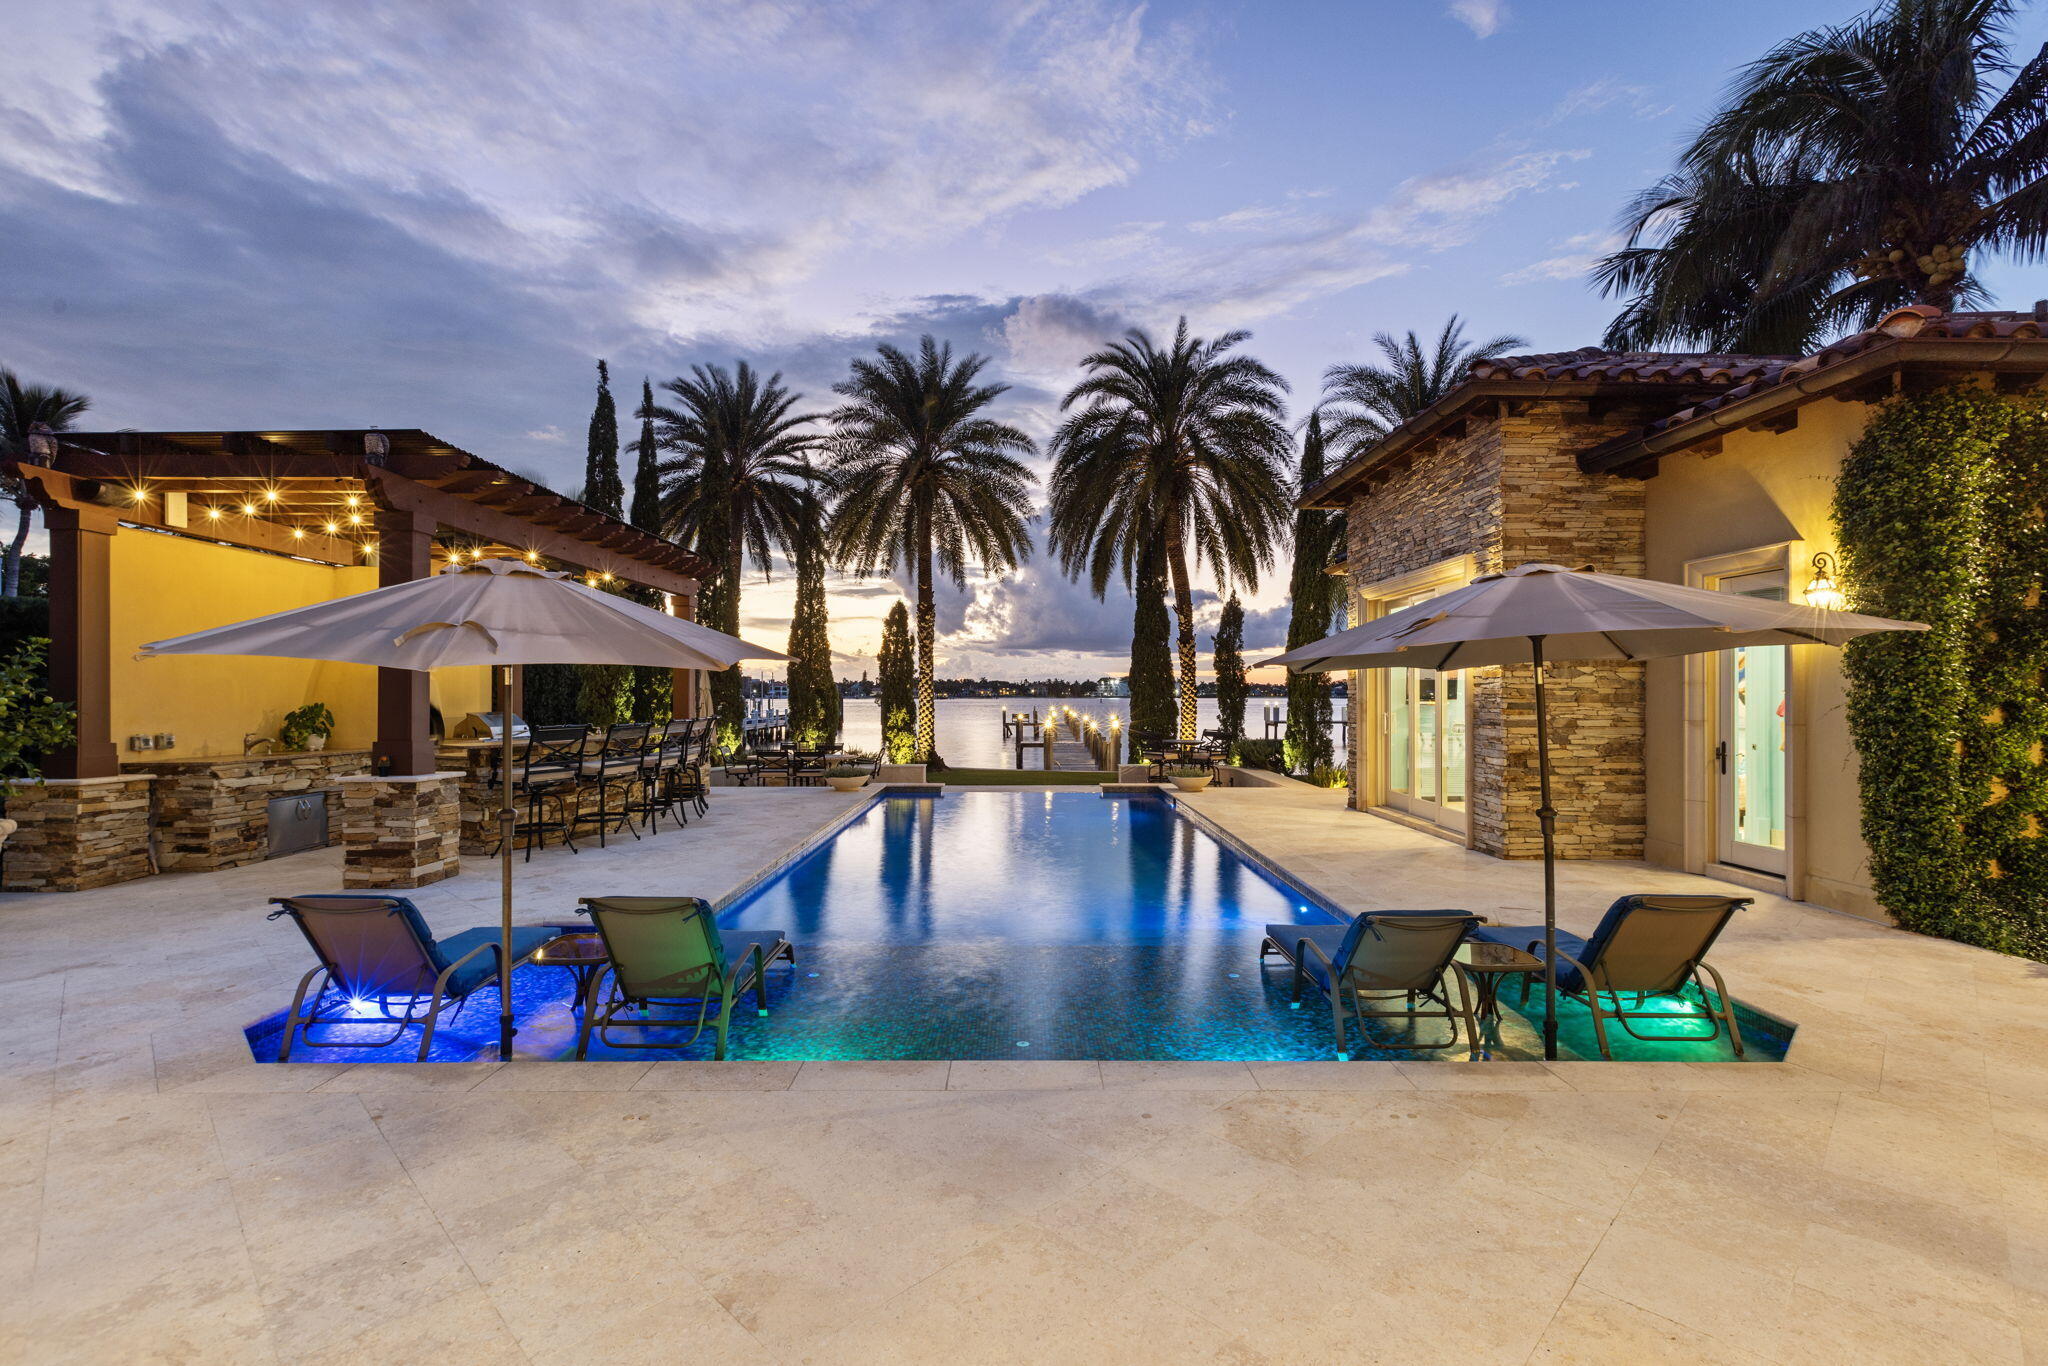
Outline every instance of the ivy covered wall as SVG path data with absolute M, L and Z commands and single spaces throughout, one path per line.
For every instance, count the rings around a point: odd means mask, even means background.
M 1842 467 L 1834 504 L 1846 585 L 1853 610 L 1928 623 L 1930 631 L 1869 636 L 1845 648 L 1850 724 L 1860 758 L 1862 823 L 1876 894 L 1888 912 L 1908 928 L 2036 958 L 2048 958 L 2048 773 L 2042 763 L 2048 723 L 2042 672 L 2048 652 L 2048 609 L 2041 600 L 2048 545 L 2042 510 L 2048 495 L 2048 406 L 2038 396 L 2006 397 L 1985 388 L 1958 387 L 1892 399 L 1876 415 Z

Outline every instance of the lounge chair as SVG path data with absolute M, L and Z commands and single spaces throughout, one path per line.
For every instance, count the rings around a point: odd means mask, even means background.
M 320 961 L 302 977 L 289 1012 L 279 1062 L 288 1061 L 298 1035 L 307 1047 L 384 1047 L 396 1042 L 413 1023 L 424 1023 L 417 1060 L 426 1061 L 442 1006 L 452 999 L 460 1006 L 479 988 L 496 981 L 502 932 L 495 925 L 468 929 L 438 941 L 414 905 L 403 897 L 344 893 L 275 898 L 269 919 L 290 916 Z M 361 1024 L 377 1018 L 397 1026 L 391 1037 L 373 1042 L 317 1042 L 309 1032 L 313 1024 Z M 516 927 L 512 935 L 514 969 L 559 932 L 545 927 Z M 324 979 L 307 1008 L 308 988 L 324 973 Z M 404 1010 L 393 1015 L 391 999 L 405 998 Z
M 585 995 L 576 1058 L 585 1058 L 593 1029 L 608 1048 L 669 1049 L 679 1045 L 613 1042 L 608 1029 L 695 1026 L 684 1047 L 700 1037 L 715 1005 L 716 1059 L 724 1060 L 731 1012 L 749 987 L 755 991 L 757 1015 L 766 1017 L 765 972 L 776 961 L 795 962 L 793 947 L 783 931 L 721 933 L 709 904 L 695 897 L 581 897 L 605 945 L 611 963 L 592 977 Z M 650 1016 L 648 1007 L 668 1008 Z M 694 1006 L 694 1022 L 686 1014 Z
M 1463 1020 L 1473 1049 L 1480 1047 L 1471 984 L 1454 956 L 1462 941 L 1481 924 L 1478 917 L 1458 910 L 1368 912 L 1346 925 L 1269 924 L 1260 951 L 1261 962 L 1275 952 L 1293 966 L 1293 1008 L 1300 1009 L 1303 981 L 1312 981 L 1330 1002 L 1338 1060 L 1348 1060 L 1347 1013 L 1357 1014 L 1363 1039 L 1368 1018 L 1447 1019 L 1452 1036 L 1444 1043 L 1378 1044 L 1389 1049 L 1416 1050 L 1450 1048 L 1458 1043 L 1458 1021 Z M 1403 1008 L 1376 1009 L 1393 996 L 1406 997 Z M 1445 979 L 1455 979 L 1460 1003 L 1453 1005 Z M 1442 1009 L 1418 1008 L 1431 1003 Z
M 1752 898 L 1711 895 L 1641 894 L 1617 898 L 1588 939 L 1556 931 L 1558 990 L 1588 1004 L 1602 1056 L 1612 1059 L 1606 1024 L 1613 1019 L 1632 1037 L 1644 1041 L 1698 1041 L 1697 1035 L 1638 1033 L 1630 1020 L 1706 1020 L 1715 1025 L 1707 1040 L 1717 1038 L 1724 1024 L 1737 1057 L 1744 1056 L 1744 1047 L 1725 984 L 1705 957 L 1735 911 L 1752 903 Z M 1486 926 L 1473 937 L 1521 948 L 1541 959 L 1544 951 L 1543 926 Z M 1646 998 L 1676 993 L 1690 980 L 1700 992 L 1703 1004 L 1696 1010 L 1677 1012 L 1643 1010 Z M 1522 994 L 1523 1003 L 1539 974 L 1524 975 Z M 1713 981 L 1711 994 L 1700 977 L 1702 971 Z M 1624 995 L 1635 997 L 1632 1008 L 1622 1005 Z

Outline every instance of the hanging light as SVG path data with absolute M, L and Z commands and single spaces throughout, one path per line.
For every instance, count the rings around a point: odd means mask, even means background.
M 1834 557 L 1826 552 L 1819 552 L 1812 557 L 1812 576 L 1804 587 L 1804 599 L 1808 605 L 1828 611 L 1841 610 L 1845 604 L 1845 596 L 1839 587 L 1835 578 L 1836 564 Z

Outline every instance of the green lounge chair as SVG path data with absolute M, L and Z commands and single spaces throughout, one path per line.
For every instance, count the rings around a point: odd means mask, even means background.
M 375 1048 L 394 1044 L 413 1023 L 424 1024 L 417 1060 L 426 1061 L 442 1007 L 452 999 L 459 1009 L 478 988 L 496 983 L 502 930 L 496 926 L 475 927 L 437 941 L 417 909 L 407 898 L 344 893 L 275 898 L 269 920 L 289 915 L 320 960 L 301 979 L 290 1010 L 278 1061 L 289 1061 L 295 1040 L 309 1047 Z M 361 1041 L 319 1042 L 309 1032 L 314 1024 L 360 1024 L 377 1019 L 396 1026 L 391 1037 L 367 1043 Z M 546 927 L 515 927 L 511 935 L 515 970 L 559 932 Z M 325 974 L 308 1007 L 307 990 Z M 394 1014 L 392 1000 L 403 999 L 404 1006 Z
M 1639 1041 L 1700 1041 L 1696 1035 L 1639 1033 L 1629 1021 L 1709 1020 L 1714 1026 L 1706 1041 L 1715 1039 L 1725 1024 L 1736 1057 L 1744 1056 L 1744 1047 L 1726 988 L 1717 970 L 1704 957 L 1736 911 L 1752 903 L 1753 898 L 1712 895 L 1640 894 L 1619 897 L 1609 908 L 1591 936 L 1585 939 L 1560 931 L 1556 933 L 1558 990 L 1588 1004 L 1602 1057 L 1612 1059 L 1606 1024 L 1610 1019 Z M 1543 955 L 1543 926 L 1486 926 L 1474 938 L 1523 948 L 1540 959 Z M 1677 993 L 1689 980 L 1701 994 L 1700 1008 L 1678 1012 L 1644 1010 L 1648 998 Z M 1526 1004 L 1532 982 L 1541 980 L 1539 973 L 1524 974 L 1521 999 Z M 1711 994 L 1699 974 L 1712 978 Z M 1622 996 L 1633 996 L 1633 1007 L 1624 1006 Z
M 678 1045 L 615 1042 L 606 1031 L 623 1028 L 671 1028 L 695 1024 L 686 1046 L 700 1037 L 708 1021 L 716 1033 L 715 1059 L 724 1060 L 731 1014 L 748 989 L 755 991 L 757 1015 L 766 1017 L 765 970 L 776 961 L 795 962 L 793 947 L 783 931 L 721 933 L 709 903 L 694 897 L 628 897 L 581 897 L 605 945 L 610 963 L 590 977 L 575 1057 L 585 1059 L 593 1030 L 608 1048 L 669 1049 Z
M 1347 925 L 1268 924 L 1260 952 L 1261 964 L 1275 952 L 1293 966 L 1293 1008 L 1300 1009 L 1303 982 L 1313 982 L 1330 1002 L 1338 1060 L 1349 1060 L 1347 1014 L 1357 1014 L 1362 1040 L 1368 1018 L 1447 1019 L 1452 1036 L 1444 1043 L 1379 1043 L 1387 1049 L 1432 1050 L 1457 1046 L 1459 1021 L 1463 1021 L 1473 1050 L 1480 1047 L 1471 983 L 1454 957 L 1460 945 L 1480 924 L 1478 917 L 1460 911 L 1386 911 L 1361 914 Z M 1452 1002 L 1446 980 L 1455 980 L 1459 1003 Z M 1380 1009 L 1398 996 L 1406 999 L 1400 1008 Z

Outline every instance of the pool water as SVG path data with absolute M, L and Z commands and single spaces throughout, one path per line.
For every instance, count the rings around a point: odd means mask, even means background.
M 1289 1008 L 1290 974 L 1277 958 L 1262 969 L 1257 950 L 1268 922 L 1330 924 L 1343 920 L 1204 832 L 1163 797 L 1012 790 L 879 798 L 830 839 L 738 900 L 719 917 L 730 929 L 785 930 L 797 949 L 797 965 L 771 969 L 768 1019 L 742 1008 L 732 1024 L 727 1056 L 752 1059 L 1331 1059 L 1336 1056 L 1327 1004 L 1311 991 L 1298 1011 Z M 576 1027 L 567 971 L 528 967 L 516 973 L 514 991 L 523 1055 L 570 1056 Z M 473 1057 L 494 1045 L 497 998 L 487 989 L 436 1035 L 434 1058 Z M 1731 1056 L 1726 1040 L 1651 1044 L 1617 1038 L 1617 1057 L 1722 1060 Z M 1541 1057 L 1540 1040 L 1509 987 L 1496 1056 Z M 1752 1060 L 1783 1057 L 1785 1026 L 1737 1006 Z M 1598 1057 L 1585 1008 L 1568 1003 L 1560 1013 L 1561 1042 L 1568 1055 Z M 1446 1023 L 1371 1022 L 1381 1043 L 1444 1038 Z M 627 1042 L 670 1042 L 674 1057 L 710 1057 L 711 1034 L 683 1048 L 684 1032 L 631 1030 Z M 347 1048 L 294 1053 L 310 1062 L 412 1054 L 418 1035 L 408 1030 L 408 1042 L 378 1050 Z M 1352 1057 L 1466 1058 L 1464 1049 L 1417 1053 L 1361 1044 L 1353 1024 Z M 275 1058 L 282 1014 L 249 1030 L 256 1057 Z M 607 1049 L 594 1039 L 590 1056 L 655 1057 L 657 1053 Z

